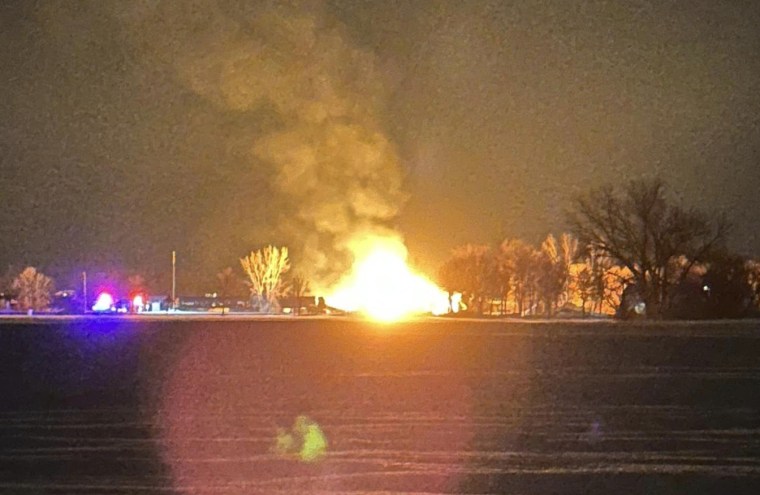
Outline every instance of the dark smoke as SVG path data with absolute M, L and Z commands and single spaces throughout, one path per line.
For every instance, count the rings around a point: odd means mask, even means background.
M 404 202 L 403 175 L 398 158 L 379 121 L 384 95 L 372 55 L 351 43 L 340 24 L 328 17 L 319 3 L 243 7 L 211 0 L 190 2 L 141 2 L 113 12 L 128 28 L 132 42 L 153 63 L 171 66 L 180 82 L 225 113 L 270 113 L 270 125 L 262 132 L 252 134 L 244 152 L 252 167 L 271 166 L 270 186 L 275 198 L 264 200 L 276 203 L 273 237 L 285 240 L 295 253 L 297 269 L 308 274 L 317 285 L 331 284 L 348 266 L 347 244 L 353 236 L 389 229 Z M 239 229 L 252 229 L 255 225 L 239 225 Z

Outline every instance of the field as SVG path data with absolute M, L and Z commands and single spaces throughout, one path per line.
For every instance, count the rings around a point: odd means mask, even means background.
M 266 494 L 325 493 L 620 494 L 624 493 L 713 494 L 760 493 L 760 326 L 759 322 L 644 324 L 551 322 L 541 323 L 424 319 L 397 325 L 377 325 L 350 319 L 276 319 L 249 320 L 201 319 L 81 319 L 0 323 L 0 494 Z M 304 456 L 298 422 L 319 433 L 312 454 Z

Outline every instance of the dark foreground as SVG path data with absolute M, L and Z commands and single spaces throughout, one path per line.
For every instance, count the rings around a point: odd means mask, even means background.
M 527 324 L 487 322 L 425 321 L 385 327 L 350 320 L 256 321 L 89 321 L 0 325 L 0 494 L 157 494 L 396 493 L 603 494 L 640 493 L 719 494 L 760 493 L 760 329 L 757 323 L 691 325 Z M 324 432 L 328 449 L 308 462 L 274 445 L 304 415 Z

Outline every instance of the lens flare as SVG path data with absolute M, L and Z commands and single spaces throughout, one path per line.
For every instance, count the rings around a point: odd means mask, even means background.
M 372 236 L 351 243 L 350 248 L 354 255 L 354 264 L 352 270 L 325 299 L 327 305 L 349 312 L 360 312 L 377 321 L 390 322 L 399 320 L 415 314 L 432 314 L 439 315 L 449 312 L 451 306 L 448 293 L 437 286 L 424 276 L 413 271 L 407 264 L 407 251 L 400 238 Z
M 297 417 L 293 427 L 290 432 L 282 428 L 278 429 L 277 435 L 274 447 L 274 452 L 284 458 L 294 458 L 306 463 L 313 463 L 323 459 L 325 457 L 328 446 L 327 440 L 319 424 L 312 420 L 306 416 L 302 415 Z

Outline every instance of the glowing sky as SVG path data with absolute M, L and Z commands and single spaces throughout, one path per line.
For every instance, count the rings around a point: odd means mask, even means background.
M 726 209 L 736 225 L 732 245 L 747 254 L 760 255 L 760 34 L 760 6 L 753 2 L 657 2 L 453 1 L 426 2 L 334 0 L 325 4 L 310 2 L 293 9 L 317 20 L 313 32 L 337 32 L 342 56 L 329 61 L 330 87 L 352 94 L 339 101 L 366 102 L 371 109 L 352 119 L 366 129 L 381 129 L 394 150 L 408 200 L 392 222 L 406 236 L 412 260 L 433 271 L 451 247 L 464 242 L 494 242 L 511 235 L 532 241 L 563 227 L 562 211 L 571 195 L 593 185 L 656 173 L 662 175 L 686 204 Z M 168 10 L 144 16 L 152 2 L 81 2 L 73 3 L 15 0 L 0 5 L 0 198 L 0 265 L 31 263 L 58 273 L 110 263 L 160 274 L 176 248 L 183 273 L 194 271 L 183 283 L 199 287 L 259 243 L 277 242 L 294 233 L 278 230 L 279 212 L 298 211 L 294 197 L 272 188 L 272 170 L 251 150 L 291 117 L 270 97 L 236 106 L 219 104 L 214 93 L 197 85 L 214 83 L 214 71 L 198 75 L 195 57 L 219 57 L 246 45 L 250 21 L 263 11 L 246 1 L 194 1 L 181 12 Z M 351 49 L 357 50 L 361 76 L 347 74 Z M 267 57 L 289 57 L 285 45 L 274 47 Z M 241 28 L 239 36 L 224 36 L 230 26 Z

